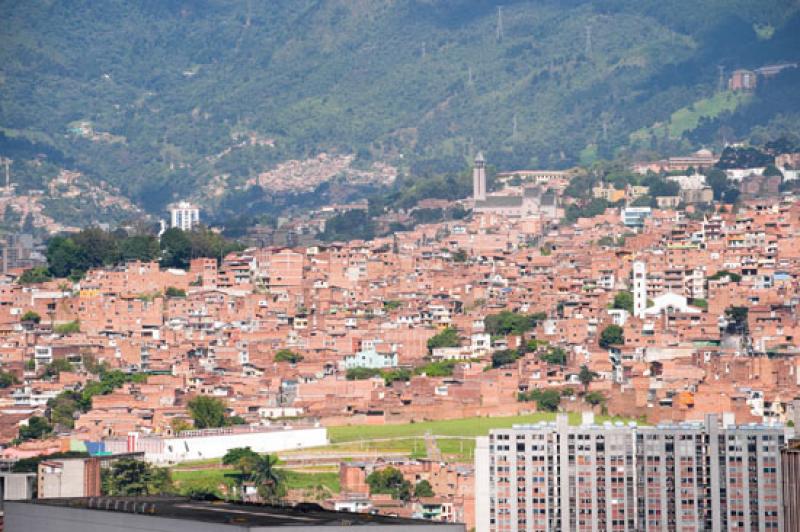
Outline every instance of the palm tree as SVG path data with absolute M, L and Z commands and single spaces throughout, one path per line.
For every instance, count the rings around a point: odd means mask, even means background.
M 249 476 L 249 480 L 257 486 L 258 493 L 261 498 L 267 501 L 274 501 L 281 498 L 285 493 L 285 487 L 283 484 L 282 474 L 274 467 L 278 461 L 278 457 L 267 454 L 259 457 L 255 462 Z

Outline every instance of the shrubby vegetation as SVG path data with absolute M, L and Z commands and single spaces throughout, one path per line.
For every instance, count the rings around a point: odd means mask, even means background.
M 547 412 L 553 412 L 557 411 L 561 400 L 561 393 L 559 390 L 551 389 L 550 390 L 534 389 L 527 393 L 521 392 L 518 395 L 518 400 L 522 402 L 536 402 L 537 410 Z
M 488 315 L 484 318 L 484 323 L 486 332 L 493 336 L 514 334 L 512 335 L 520 335 L 534 328 L 540 322 L 547 318 L 546 313 L 542 312 L 528 315 L 507 311 L 503 311 L 498 314 Z
M 614 299 L 612 306 L 615 309 L 619 309 L 627 311 L 632 314 L 634 305 L 633 296 L 632 292 L 628 291 L 621 291 L 616 293 Z
M 551 347 L 546 351 L 538 355 L 541 360 L 550 364 L 557 365 L 565 366 L 567 362 L 567 355 L 564 349 L 557 347 Z
M 304 358 L 303 356 L 288 349 L 280 349 L 276 354 L 274 358 L 275 362 L 288 362 L 292 364 L 295 364 L 302 361 Z
M 363 380 L 379 376 L 384 379 L 386 385 L 390 385 L 394 382 L 399 381 L 409 381 L 413 375 L 425 375 L 429 377 L 448 377 L 453 375 L 454 368 L 459 364 L 464 363 L 464 361 L 456 360 L 442 360 L 444 361 L 428 362 L 411 370 L 404 368 L 383 369 L 359 367 L 346 370 L 346 378 L 349 380 Z
M 451 327 L 447 327 L 427 341 L 427 347 L 430 353 L 436 348 L 451 347 L 458 347 L 460 344 L 460 340 L 457 329 Z

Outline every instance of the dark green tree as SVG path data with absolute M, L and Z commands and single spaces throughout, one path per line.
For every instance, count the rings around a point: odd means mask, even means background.
M 81 394 L 75 391 L 67 390 L 62 392 L 54 398 L 49 400 L 47 404 L 50 421 L 53 425 L 60 425 L 69 429 L 74 427 L 75 414 L 81 411 Z
M 353 368 L 347 369 L 346 374 L 346 380 L 363 380 L 371 378 L 380 375 L 381 373 L 380 369 L 372 368 L 357 367 Z
M 112 496 L 141 496 L 169 494 L 174 490 L 169 469 L 155 467 L 143 461 L 126 458 L 115 461 L 110 469 L 103 472 L 103 490 L 105 495 Z
M 113 264 L 117 257 L 118 252 L 117 245 L 117 240 L 108 232 L 96 227 L 89 227 L 76 234 L 71 238 L 75 245 L 79 249 L 83 264 L 75 269 L 82 269 L 86 270 L 108 264 Z
M 17 379 L 12 373 L 0 370 L 0 389 L 5 389 L 9 387 L 18 383 Z
M 34 311 L 30 310 L 24 313 L 21 317 L 21 322 L 29 322 L 37 324 L 41 322 L 41 316 Z
M 147 262 L 155 260 L 160 256 L 160 249 L 158 240 L 153 235 L 136 235 L 125 238 L 120 242 L 119 246 L 118 261 L 125 262 L 138 260 Z
M 238 470 L 237 481 L 241 493 L 244 482 L 251 482 L 256 485 L 260 496 L 267 501 L 274 501 L 282 497 L 285 493 L 285 487 L 282 474 L 275 467 L 278 460 L 275 456 L 257 454 L 249 447 L 235 448 L 228 451 L 222 460 L 223 464 L 232 466 Z
M 615 295 L 613 303 L 613 308 L 625 310 L 631 313 L 633 312 L 633 296 L 632 292 L 628 291 L 620 291 Z
M 177 298 L 186 298 L 186 291 L 182 289 L 175 288 L 170 286 L 165 291 L 166 297 Z
M 375 234 L 375 224 L 368 214 L 366 210 L 358 209 L 354 209 L 335 216 L 325 222 L 325 231 L 319 235 L 321 239 L 327 241 L 345 241 L 357 239 L 364 240 L 368 240 L 374 238 Z
M 251 447 L 237 447 L 229 450 L 222 458 L 222 464 L 235 467 L 248 474 L 252 471 L 253 466 L 259 455 L 252 450 Z
M 45 369 L 45 376 L 55 376 L 63 372 L 72 372 L 74 369 L 71 363 L 65 358 L 54 359 Z
M 527 402 L 528 401 L 536 402 L 537 410 L 545 412 L 554 412 L 558 410 L 562 394 L 558 390 L 550 389 L 547 390 L 535 389 L 527 393 L 528 394 L 522 392 L 518 394 L 518 400 Z
M 414 495 L 416 498 L 431 497 L 435 496 L 433 489 L 429 481 L 423 479 L 417 483 L 414 489 Z
M 504 366 L 513 362 L 517 360 L 519 356 L 515 350 L 509 349 L 497 351 L 493 353 L 491 358 L 492 362 L 492 367 L 497 368 Z
M 20 440 L 42 439 L 52 433 L 52 427 L 45 417 L 34 416 L 29 418 L 27 424 L 20 426 L 19 435 Z
M 749 310 L 747 307 L 737 306 L 730 306 L 725 311 L 725 316 L 728 321 L 727 328 L 727 332 L 733 334 L 742 334 L 744 335 L 748 334 L 748 322 Z
M 585 394 L 584 399 L 587 403 L 593 406 L 597 406 L 597 405 L 605 403 L 606 399 L 602 393 L 598 391 L 593 391 Z
M 405 382 L 410 380 L 412 373 L 407 369 L 403 368 L 394 369 L 382 372 L 383 377 L 386 385 L 388 386 L 397 381 Z
M 564 366 L 567 362 L 567 355 L 563 348 L 556 347 L 552 347 L 545 352 L 540 354 L 539 358 L 545 362 L 555 365 L 559 365 Z
M 452 255 L 452 260 L 455 262 L 459 263 L 463 263 L 467 261 L 469 257 L 466 251 L 460 248 L 459 249 L 455 251 Z
M 600 347 L 607 348 L 613 345 L 620 345 L 624 344 L 624 332 L 622 327 L 613 324 L 606 327 L 601 333 L 599 340 Z
M 411 483 L 405 479 L 400 471 L 390 466 L 381 470 L 373 471 L 366 479 L 368 486 L 369 484 L 371 494 L 390 494 L 393 498 L 408 501 L 411 496 Z
M 160 245 L 162 254 L 161 265 L 165 267 L 180 268 L 188 268 L 189 262 L 193 255 L 192 250 L 192 243 L 187 234 L 183 231 L 177 228 L 170 228 L 163 233 L 160 240 Z
M 199 429 L 210 428 L 215 428 L 225 426 L 226 422 L 225 417 L 225 405 L 220 399 L 201 395 L 196 397 L 189 401 L 188 405 L 188 409 L 194 421 L 195 427 Z
M 295 364 L 302 361 L 304 358 L 303 356 L 292 351 L 288 349 L 280 349 L 276 354 L 274 358 L 275 362 L 288 362 L 291 364 Z
M 80 275 L 85 272 L 89 264 L 83 254 L 83 250 L 70 238 L 57 236 L 51 239 L 48 244 L 46 253 L 49 271 L 53 276 L 63 278 L 71 275 L 75 273 Z
M 596 373 L 591 371 L 586 365 L 582 365 L 578 375 L 578 379 L 584 387 L 584 391 L 585 393 L 591 383 L 597 375 Z
M 545 313 L 537 313 L 529 315 L 507 311 L 503 311 L 497 314 L 487 315 L 484 319 L 485 331 L 494 336 L 511 334 L 516 335 L 521 335 L 533 328 L 541 321 L 547 318 Z
M 275 466 L 278 461 L 278 456 L 266 455 L 260 455 L 254 466 L 249 479 L 256 485 L 259 496 L 264 500 L 270 502 L 274 502 L 282 498 L 285 494 L 285 485 L 283 481 L 283 477 Z

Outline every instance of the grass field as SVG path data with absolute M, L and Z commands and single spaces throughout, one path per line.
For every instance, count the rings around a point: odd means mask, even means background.
M 199 490 L 215 492 L 221 494 L 223 486 L 228 490 L 235 485 L 236 480 L 234 476 L 236 470 L 229 468 L 185 470 L 175 469 L 171 472 L 172 478 L 179 492 L 186 493 Z M 287 489 L 317 490 L 323 488 L 333 493 L 338 493 L 340 489 L 338 472 L 329 471 L 313 472 L 300 472 L 288 470 L 281 470 L 284 477 Z
M 641 129 L 631 134 L 631 142 L 648 142 L 652 132 L 657 136 L 663 136 L 665 127 L 669 128 L 668 133 L 670 138 L 680 138 L 684 133 L 697 127 L 701 118 L 706 117 L 713 118 L 725 111 L 733 111 L 739 106 L 746 103 L 751 99 L 752 95 L 743 91 L 739 92 L 724 91 L 707 98 L 696 101 L 691 106 L 682 108 L 676 111 L 671 115 L 668 126 L 664 124 L 657 124 L 650 127 Z
M 235 485 L 234 470 L 230 468 L 222 468 L 216 469 L 206 468 L 208 469 L 184 470 L 172 470 L 171 475 L 174 483 L 179 492 L 186 494 L 195 491 L 200 491 L 213 492 L 221 495 L 226 487 L 229 491 L 231 487 Z
M 472 461 L 475 444 L 474 437 L 487 435 L 491 429 L 508 428 L 517 424 L 531 424 L 543 421 L 554 421 L 556 415 L 552 413 L 536 413 L 510 417 L 484 417 L 434 421 L 395 425 L 382 425 L 378 426 L 364 425 L 330 427 L 328 431 L 332 445 L 303 451 L 310 453 L 315 451 L 326 452 L 370 452 L 403 452 L 414 458 L 423 458 L 427 456 L 424 440 L 424 434 L 429 433 L 435 436 L 449 436 L 455 439 L 437 438 L 436 442 L 443 456 L 447 459 L 458 461 Z M 596 422 L 613 421 L 630 421 L 622 418 L 606 416 L 596 416 Z M 569 415 L 570 424 L 576 425 L 580 423 L 581 415 L 575 413 Z
M 554 421 L 556 415 L 552 413 L 536 413 L 525 415 L 506 417 L 483 417 L 446 420 L 394 425 L 361 425 L 332 427 L 328 429 L 329 438 L 332 443 L 388 438 L 422 437 L 428 432 L 434 435 L 449 436 L 474 437 L 487 435 L 489 430 L 499 428 L 508 428 L 516 424 L 529 424 L 544 421 Z M 596 421 L 627 421 L 623 419 L 605 416 L 596 416 Z M 580 414 L 575 413 L 569 415 L 570 423 L 576 426 L 580 421 Z

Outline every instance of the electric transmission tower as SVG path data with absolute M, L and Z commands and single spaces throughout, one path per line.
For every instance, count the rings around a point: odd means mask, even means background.
M 592 51 L 592 44 L 591 35 L 592 31 L 591 26 L 587 24 L 585 27 L 585 54 L 587 57 L 591 57 Z
M 503 27 L 502 10 L 502 6 L 498 6 L 497 24 L 496 29 L 496 39 L 499 43 L 503 38 Z

